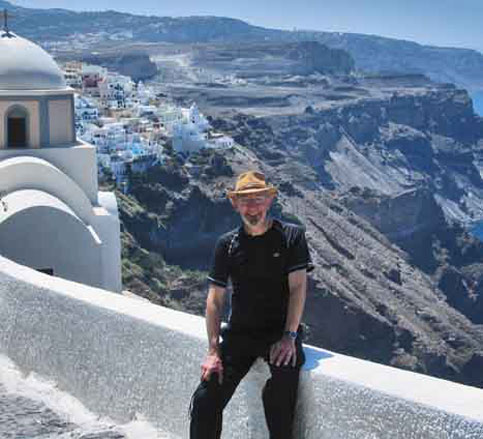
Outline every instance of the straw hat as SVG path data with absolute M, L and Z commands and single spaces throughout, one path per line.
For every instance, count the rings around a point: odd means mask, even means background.
M 258 194 L 266 193 L 272 195 L 277 195 L 277 190 L 274 186 L 266 184 L 265 176 L 261 172 L 255 171 L 249 171 L 239 175 L 234 190 L 228 191 L 227 195 L 229 198 L 233 198 L 239 195 Z

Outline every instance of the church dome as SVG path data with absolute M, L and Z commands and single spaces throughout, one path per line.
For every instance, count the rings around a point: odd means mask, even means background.
M 0 90 L 57 90 L 67 88 L 63 73 L 54 60 L 47 52 L 37 45 L 30 41 L 18 36 L 12 32 L 0 31 Z

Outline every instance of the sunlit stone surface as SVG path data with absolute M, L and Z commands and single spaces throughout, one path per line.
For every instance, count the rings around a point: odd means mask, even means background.
M 121 424 L 142 417 L 171 438 L 188 438 L 188 405 L 200 374 L 199 366 L 206 349 L 204 322 L 201 318 L 159 307 L 138 299 L 125 297 L 37 273 L 0 257 L 0 352 L 8 356 L 24 372 L 32 371 L 57 383 L 58 387 L 79 399 L 91 411 Z M 307 439 L 340 438 L 483 438 L 483 390 L 477 389 L 312 348 L 307 348 L 308 359 L 301 383 L 297 421 L 297 437 Z M 267 435 L 260 398 L 261 389 L 267 376 L 267 367 L 261 361 L 249 374 L 226 411 L 224 437 L 232 439 L 267 439 Z
M 106 418 L 102 419 L 87 410 L 80 402 L 70 395 L 58 389 L 55 383 L 46 381 L 34 373 L 24 376 L 7 357 L 0 354 L 0 438 L 5 439 L 135 439 L 164 439 L 168 436 L 160 436 L 151 425 L 140 420 L 121 426 L 116 425 L 110 420 Z

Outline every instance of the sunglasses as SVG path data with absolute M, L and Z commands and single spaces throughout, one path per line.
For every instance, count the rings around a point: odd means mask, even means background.
M 261 205 L 262 204 L 266 202 L 268 197 L 264 195 L 252 197 L 244 196 L 238 196 L 237 198 L 237 202 L 241 205 L 245 206 L 251 204 Z

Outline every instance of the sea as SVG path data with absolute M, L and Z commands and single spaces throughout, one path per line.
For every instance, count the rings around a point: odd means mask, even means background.
M 473 101 L 474 109 L 476 113 L 483 117 L 483 91 L 481 91 L 477 92 L 471 93 L 471 97 Z
M 483 241 L 483 221 L 482 221 L 473 226 L 472 230 L 471 228 L 471 233 L 482 241 Z
M 483 117 L 483 91 L 478 91 L 480 92 L 475 92 L 471 94 L 473 102 L 474 109 L 476 113 Z M 483 241 L 483 220 L 482 222 L 477 223 L 473 226 L 471 230 L 472 234 L 476 236 Z

